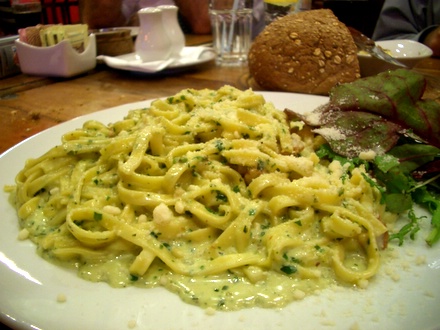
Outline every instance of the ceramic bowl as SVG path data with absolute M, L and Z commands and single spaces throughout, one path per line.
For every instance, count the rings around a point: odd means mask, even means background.
M 423 44 L 412 40 L 405 40 L 402 39 L 398 40 L 377 41 L 375 45 L 379 46 L 389 54 L 410 68 L 414 67 L 417 63 L 423 59 L 428 58 L 432 55 L 432 50 Z M 399 68 L 398 66 L 382 61 L 363 52 L 358 53 L 358 58 L 360 66 L 361 76 L 371 76 L 387 70 L 391 70 Z
M 64 40 L 54 46 L 44 47 L 39 47 L 28 44 L 19 40 L 15 40 L 15 44 L 21 71 L 26 74 L 42 76 L 63 77 L 71 77 L 83 73 L 92 69 L 96 66 L 96 42 L 95 35 L 91 34 L 85 49 L 80 53 L 73 48 L 68 40 Z

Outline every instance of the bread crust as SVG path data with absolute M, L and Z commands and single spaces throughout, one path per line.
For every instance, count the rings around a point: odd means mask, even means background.
M 339 83 L 350 82 L 360 78 L 360 70 L 357 55 L 357 48 L 347 27 L 328 9 L 316 9 L 288 15 L 269 24 L 253 41 L 249 54 L 249 69 L 251 75 L 258 85 L 265 89 L 283 91 L 327 95 L 330 89 Z

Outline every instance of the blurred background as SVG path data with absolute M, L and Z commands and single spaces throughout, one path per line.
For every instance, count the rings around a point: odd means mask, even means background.
M 17 29 L 25 27 L 35 25 L 39 23 L 44 24 L 71 24 L 80 23 L 80 19 L 79 0 L 37 0 L 33 3 L 38 3 L 38 5 L 30 6 L 29 10 L 18 11 L 14 9 L 11 0 L 0 0 L 0 35 L 6 36 L 7 35 L 17 34 Z M 25 3 L 30 5 L 30 1 Z
M 384 0 L 323 0 L 323 7 L 326 8 L 331 9 L 341 22 L 358 30 L 369 37 L 371 37 L 381 10 Z
M 12 0 L 0 0 L 0 37 L 17 34 L 17 30 L 23 27 L 35 25 L 39 23 L 44 24 L 72 24 L 81 23 L 80 6 L 81 0 L 25 0 L 26 3 L 34 1 L 37 5 L 32 7 L 32 10 L 21 11 L 15 10 L 11 4 Z M 326 8 L 331 9 L 340 21 L 359 30 L 369 37 L 372 34 L 384 0 L 312 0 L 312 8 Z

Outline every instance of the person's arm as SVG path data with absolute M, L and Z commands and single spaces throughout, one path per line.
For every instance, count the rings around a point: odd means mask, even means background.
M 418 1 L 406 0 L 385 0 L 373 34 L 373 40 L 380 40 L 403 39 L 419 40 L 419 33 L 425 28 L 423 20 L 419 16 L 425 8 L 421 4 L 417 5 Z
M 174 0 L 179 9 L 181 16 L 185 19 L 186 23 L 190 26 L 192 33 L 197 34 L 209 34 L 211 31 L 211 26 L 209 13 L 208 6 L 209 0 L 190 0 L 192 1 L 184 0 Z
M 88 24 L 90 29 L 96 29 L 110 27 L 125 26 L 127 23 L 126 18 L 122 11 L 122 0 L 80 0 L 81 22 Z

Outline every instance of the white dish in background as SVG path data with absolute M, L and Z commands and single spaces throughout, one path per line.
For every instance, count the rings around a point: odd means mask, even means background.
M 89 36 L 88 42 L 84 51 L 80 53 L 73 48 L 68 40 L 64 40 L 55 45 L 46 47 L 39 47 L 30 45 L 17 39 L 15 43 L 21 71 L 26 74 L 42 76 L 65 77 L 71 77 L 83 73 L 92 69 L 96 66 L 96 56 L 97 55 L 95 34 Z
M 210 315 L 198 307 L 183 303 L 180 298 L 162 288 L 144 289 L 131 287 L 114 289 L 104 283 L 93 283 L 78 278 L 74 272 L 53 265 L 37 256 L 35 245 L 29 241 L 19 241 L 17 237 L 19 230 L 17 216 L 13 207 L 7 202 L 8 194 L 2 191 L 0 201 L 0 321 L 16 329 L 62 329 L 66 330 L 89 329 L 119 330 L 124 329 L 194 329 L 227 330 L 240 328 L 260 330 L 307 329 L 360 329 L 419 330 L 438 329 L 440 318 L 438 311 L 440 304 L 440 243 L 429 249 L 423 242 L 428 229 L 424 228 L 417 234 L 417 241 L 406 241 L 403 247 L 394 247 L 397 256 L 388 264 L 382 266 L 378 275 L 371 281 L 367 289 L 348 289 L 328 290 L 295 302 L 282 309 L 267 309 L 255 308 L 232 312 L 216 312 Z M 121 120 L 129 110 L 148 106 L 151 102 L 145 101 L 113 108 L 83 116 L 51 128 L 19 144 L 0 156 L 0 186 L 14 183 L 14 178 L 27 159 L 39 156 L 60 142 L 62 134 L 80 127 L 87 120 L 93 119 L 106 123 Z M 267 101 L 272 101 L 278 109 L 290 108 L 299 111 L 309 111 L 326 102 L 328 98 L 319 96 L 271 92 L 261 92 Z M 59 295 L 65 295 L 66 302 L 56 302 Z M 422 222 L 429 227 L 429 220 Z
M 116 69 L 139 72 L 152 74 L 160 72 L 166 72 L 177 69 L 189 68 L 193 66 L 208 62 L 214 59 L 216 55 L 214 51 L 211 47 L 199 46 L 195 46 L 191 47 L 184 47 L 180 54 L 180 58 L 168 59 L 163 61 L 143 62 L 138 58 L 135 53 L 131 53 L 113 57 L 109 56 L 98 56 L 98 60 L 104 61 L 108 66 Z
M 379 46 L 389 54 L 410 68 L 414 67 L 420 60 L 431 57 L 432 55 L 432 50 L 425 45 L 416 41 L 399 39 L 401 40 L 395 40 L 377 41 L 375 45 Z M 364 77 L 374 75 L 387 70 L 400 68 L 401 67 L 380 60 L 366 53 L 362 52 L 357 54 L 360 66 L 361 76 Z

